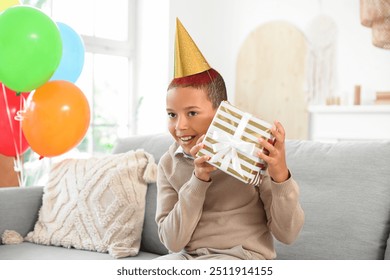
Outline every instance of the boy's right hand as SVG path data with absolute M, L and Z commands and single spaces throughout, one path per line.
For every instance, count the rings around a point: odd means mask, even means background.
M 211 180 L 210 173 L 215 170 L 217 168 L 213 166 L 206 162 L 210 159 L 210 156 L 204 155 L 205 156 L 196 157 L 197 153 L 202 149 L 204 145 L 202 142 L 205 136 L 204 134 L 203 136 L 199 138 L 196 145 L 192 147 L 190 151 L 191 155 L 195 158 L 194 161 L 195 170 L 194 171 L 197 178 L 203 181 L 209 182 Z

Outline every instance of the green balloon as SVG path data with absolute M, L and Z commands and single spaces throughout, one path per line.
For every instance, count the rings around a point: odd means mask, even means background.
M 9 88 L 17 92 L 28 92 L 33 90 L 46 83 L 51 77 L 59 65 L 62 54 L 62 42 L 60 32 L 55 22 L 48 16 L 37 8 L 26 6 L 14 6 L 3 11 L 0 15 L 0 81 Z

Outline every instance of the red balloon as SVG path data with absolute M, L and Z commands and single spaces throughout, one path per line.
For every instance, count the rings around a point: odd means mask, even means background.
M 16 92 L 9 89 L 0 82 L 0 154 L 7 156 L 14 157 L 22 154 L 30 147 L 22 131 L 21 126 L 21 121 L 15 119 L 15 117 L 19 111 L 23 109 L 23 98 L 26 99 L 30 93 L 23 93 L 18 96 Z

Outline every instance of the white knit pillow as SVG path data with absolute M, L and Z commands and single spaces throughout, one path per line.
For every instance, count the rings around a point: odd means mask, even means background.
M 80 159 L 68 159 L 54 165 L 50 172 L 48 185 L 44 188 L 43 200 L 38 219 L 33 230 L 25 237 L 25 241 L 48 245 L 52 245 L 103 252 L 108 252 L 114 257 L 118 258 L 137 255 L 139 251 L 144 217 L 147 182 L 155 181 L 156 173 L 156 165 L 152 156 L 140 150 L 119 154 L 98 158 Z

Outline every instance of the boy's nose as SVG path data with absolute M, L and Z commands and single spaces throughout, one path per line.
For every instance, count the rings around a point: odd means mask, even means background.
M 188 122 L 186 118 L 184 117 L 178 117 L 176 125 L 176 130 L 183 130 L 188 128 Z

